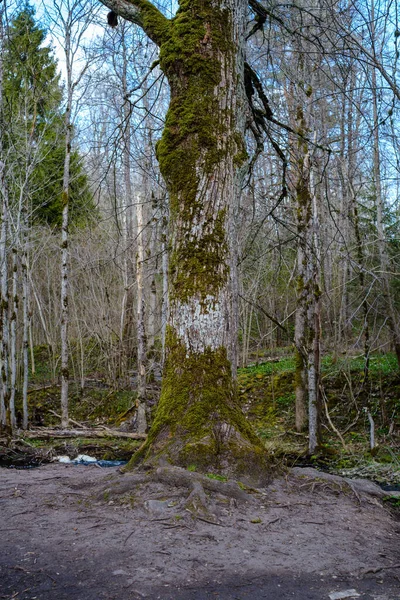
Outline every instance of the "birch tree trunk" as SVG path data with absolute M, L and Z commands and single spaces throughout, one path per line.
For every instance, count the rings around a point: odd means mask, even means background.
M 65 36 L 65 49 L 67 72 L 67 104 L 65 114 L 65 152 L 63 176 L 62 211 L 61 265 L 61 418 L 61 427 L 68 428 L 69 424 L 68 401 L 69 375 L 68 324 L 69 326 L 69 311 L 68 300 L 69 285 L 68 281 L 69 273 L 69 250 L 68 246 L 69 228 L 69 197 L 72 125 L 71 121 L 72 99 L 72 74 L 70 29 L 66 27 Z
M 164 132 L 157 146 L 157 158 L 168 189 L 170 201 L 171 252 L 169 264 L 169 313 L 166 334 L 166 355 L 160 401 L 145 446 L 133 457 L 130 467 L 143 457 L 151 461 L 162 455 L 175 464 L 195 464 L 204 469 L 217 465 L 237 471 L 258 468 L 262 451 L 238 404 L 232 364 L 236 365 L 236 322 L 233 284 L 236 271 L 232 222 L 247 161 L 244 139 L 246 99 L 244 85 L 244 44 L 246 20 L 246 3 L 241 0 L 181 0 L 176 16 L 171 20 L 167 19 L 148 1 L 103 0 L 105 4 L 123 16 L 138 23 L 160 47 L 160 66 L 168 78 L 171 96 Z
M 16 240 L 14 240 L 14 244 L 12 250 L 12 308 L 10 323 L 10 394 L 9 405 L 11 429 L 14 433 L 16 426 L 15 401 L 17 377 L 17 337 L 16 333 L 18 308 L 18 273 Z M 15 236 L 18 236 L 18 232 L 15 232 Z
M 147 428 L 146 413 L 146 344 L 145 321 L 145 291 L 144 287 L 145 259 L 145 224 L 143 216 L 145 195 L 139 192 L 136 199 L 137 222 L 137 265 L 136 270 L 137 292 L 137 429 L 138 433 L 145 433 Z
M 5 156 L 3 142 L 5 130 L 3 99 L 3 57 L 4 35 L 3 23 L 4 5 L 0 3 L 0 180 L 1 214 L 0 253 L 0 347 L 1 375 L 0 398 L 0 425 L 6 426 L 7 422 L 7 411 L 9 400 L 9 358 L 8 354 L 9 346 L 8 296 L 8 274 L 7 251 L 7 236 L 9 225 L 9 205 Z
M 28 264 L 28 234 L 27 229 L 26 218 L 23 214 L 22 222 L 23 232 L 23 243 L 21 268 L 22 272 L 22 295 L 23 327 L 23 337 L 22 341 L 23 347 L 23 376 L 22 399 L 23 414 L 22 427 L 25 431 L 28 427 L 28 393 L 29 371 L 29 337 L 30 321 L 29 298 Z
M 0 242 L 0 294 L 1 292 L 0 317 L 1 321 L 0 326 L 1 343 L 0 347 L 1 353 L 1 377 L 0 402 L 1 424 L 7 425 L 7 412 L 9 401 L 9 325 L 8 302 L 8 272 L 7 249 L 7 236 L 9 224 L 8 211 L 8 192 L 6 176 L 6 167 L 1 155 L 0 163 L 0 181 L 2 201 L 2 215 Z M 1 146 L 1 154 L 3 150 Z

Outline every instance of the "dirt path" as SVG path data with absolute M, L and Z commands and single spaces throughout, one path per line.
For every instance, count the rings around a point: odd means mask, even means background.
M 333 592 L 354 589 L 363 599 L 400 600 L 400 526 L 378 499 L 370 496 L 357 496 L 348 489 L 342 492 L 334 485 L 297 476 L 275 481 L 261 493 L 242 503 L 214 494 L 214 516 L 195 520 L 184 506 L 187 490 L 151 483 L 134 487 L 121 502 L 102 490 L 130 480 L 114 470 L 58 464 L 30 470 L 0 470 L 0 598 L 23 600 L 133 600 L 139 598 L 170 600 L 208 599 L 327 600 Z M 376 573 L 368 572 L 383 567 Z

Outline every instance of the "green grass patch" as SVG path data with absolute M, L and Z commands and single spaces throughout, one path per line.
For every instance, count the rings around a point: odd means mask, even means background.
M 206 477 L 207 477 L 210 479 L 224 482 L 228 481 L 228 478 L 222 475 L 213 473 L 206 473 Z
M 271 361 L 263 362 L 243 368 L 240 368 L 238 371 L 239 376 L 243 374 L 259 375 L 270 375 L 280 373 L 286 371 L 295 371 L 295 361 L 294 357 L 285 357 L 277 361 Z

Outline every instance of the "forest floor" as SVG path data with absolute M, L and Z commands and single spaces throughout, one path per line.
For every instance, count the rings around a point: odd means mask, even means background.
M 233 599 L 302 600 L 329 600 L 358 597 L 367 600 L 400 600 L 400 521 L 393 509 L 378 496 L 351 487 L 344 481 L 326 479 L 309 470 L 293 470 L 258 491 L 236 487 L 239 496 L 221 490 L 207 491 L 207 507 L 188 502 L 188 489 L 146 476 L 122 474 L 116 469 L 102 469 L 97 466 L 77 466 L 70 464 L 47 464 L 33 470 L 0 469 L 0 598 L 10 600 L 134 600 L 142 598 L 169 600 Z
M 291 473 L 272 482 L 265 489 L 236 498 L 205 487 L 204 505 L 194 505 L 191 489 L 156 479 L 144 479 L 94 465 L 45 464 L 33 469 L 0 469 L 0 600 L 133 600 L 140 598 L 171 600 L 233 599 L 302 600 L 335 600 L 358 597 L 368 600 L 400 600 L 400 380 L 393 354 L 371 356 L 370 377 L 365 381 L 363 360 L 358 356 L 335 359 L 328 355 L 323 361 L 323 444 L 316 455 L 307 456 L 307 436 L 294 431 L 294 380 L 295 362 L 292 355 L 255 357 L 255 363 L 239 370 L 238 382 L 241 405 L 269 453 L 276 471 Z M 83 391 L 71 386 L 70 416 L 83 426 L 81 438 L 45 440 L 37 428 L 37 439 L 0 439 L 0 462 L 5 465 L 20 458 L 24 464 L 46 463 L 63 454 L 73 459 L 81 452 L 102 460 L 128 460 L 141 442 L 130 439 L 118 439 L 111 435 L 95 440 L 87 435 L 94 428 L 122 430 L 134 413 L 135 395 L 132 389 L 113 391 L 100 379 L 93 378 Z M 44 362 L 37 361 L 38 371 L 28 400 L 32 425 L 55 429 L 59 424 L 59 387 L 50 381 Z M 387 492 L 373 495 L 358 491 L 343 480 L 325 479 L 333 476 L 320 472 L 312 476 L 291 467 L 310 466 L 349 477 L 363 477 L 386 485 Z M 371 451 L 368 412 L 375 421 L 376 447 Z M 153 405 L 157 400 L 159 382 L 149 385 Z M 196 477 L 196 465 L 191 465 L 185 477 Z M 209 474 L 218 488 L 219 474 Z M 393 492 L 398 497 L 384 498 Z

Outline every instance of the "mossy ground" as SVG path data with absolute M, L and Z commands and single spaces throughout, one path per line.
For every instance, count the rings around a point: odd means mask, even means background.
M 78 386 L 72 383 L 69 395 L 69 415 L 72 420 L 92 426 L 99 425 L 119 425 L 123 417 L 126 417 L 126 413 L 133 413 L 133 407 L 135 403 L 136 393 L 128 390 L 111 390 L 107 388 L 86 387 L 82 392 Z M 60 414 L 60 389 L 58 385 L 36 389 L 32 389 L 29 394 L 29 404 L 30 420 L 32 425 L 50 427 L 59 425 L 59 418 L 50 411 Z
M 102 425 L 112 428 L 118 427 L 126 420 L 134 416 L 136 393 L 134 389 L 116 389 L 108 384 L 106 371 L 99 370 L 99 360 L 94 352 L 88 364 L 84 390 L 76 383 L 70 380 L 69 389 L 69 415 L 71 419 L 90 428 Z M 28 408 L 30 425 L 34 427 L 43 427 L 56 428 L 60 426 L 60 398 L 60 387 L 57 382 L 59 375 L 59 370 L 54 372 L 49 357 L 53 354 L 46 345 L 41 345 L 34 348 L 35 366 L 35 373 L 30 375 L 30 388 L 28 394 Z M 103 439 L 84 438 L 84 432 L 82 437 L 65 441 L 56 440 L 52 442 L 41 440 L 29 439 L 29 445 L 39 449 L 48 449 L 54 454 L 68 454 L 71 458 L 80 453 L 88 454 L 102 460 L 128 460 L 137 449 L 141 442 L 111 437 Z M 16 400 L 16 410 L 19 421 L 22 413 L 21 396 L 18 393 Z M 150 383 L 148 392 L 157 394 L 157 387 Z
M 400 481 L 400 378 L 394 353 L 371 355 L 369 379 L 365 382 L 363 357 L 343 357 L 336 359 L 331 356 L 325 356 L 322 362 L 322 378 L 329 414 L 334 425 L 341 433 L 346 445 L 346 449 L 332 430 L 324 413 L 322 417 L 323 444 L 313 457 L 307 457 L 307 434 L 298 434 L 295 429 L 295 398 L 294 394 L 295 358 L 291 354 L 273 361 L 269 359 L 239 370 L 238 384 L 241 403 L 270 454 L 274 455 L 277 462 L 287 465 L 311 463 L 326 469 L 344 471 L 357 469 L 361 476 L 369 474 L 372 479 L 386 481 Z M 365 409 L 369 410 L 375 422 L 376 450 L 370 453 L 369 422 Z
M 330 355 L 324 357 L 322 363 L 322 376 L 330 417 L 347 444 L 345 449 L 323 414 L 323 444 L 314 457 L 307 457 L 307 436 L 295 432 L 294 421 L 295 415 L 294 396 L 295 359 L 288 347 L 274 356 L 266 351 L 253 356 L 255 363 L 238 371 L 239 404 L 268 453 L 277 464 L 290 465 L 307 462 L 332 470 L 353 473 L 355 468 L 359 474 L 378 480 L 398 482 L 400 469 L 400 379 L 394 354 L 376 354 L 371 356 L 369 380 L 364 381 L 364 362 L 362 357 L 340 357 L 336 359 Z M 103 424 L 109 427 L 120 425 L 121 421 L 132 415 L 133 411 L 129 412 L 135 401 L 135 391 L 125 389 L 115 391 L 106 385 L 100 372 L 96 372 L 96 388 L 93 382 L 81 393 L 79 387 L 70 383 L 70 417 L 89 426 Z M 49 388 L 51 375 L 47 362 L 48 352 L 41 346 L 35 353 L 37 371 L 32 385 L 38 388 L 29 392 L 29 409 L 33 424 L 54 427 L 59 425 L 59 420 L 51 411 L 60 414 L 60 388 L 56 385 Z M 125 440 L 97 440 L 81 438 L 70 443 L 57 442 L 54 449 L 59 453 L 66 453 L 65 448 L 71 445 L 79 451 L 104 459 L 127 459 L 135 452 L 139 443 Z M 372 455 L 369 446 L 369 423 L 364 407 L 369 410 L 375 421 L 377 448 Z M 188 448 L 187 465 L 197 468 L 201 462 L 201 451 L 195 459 Z M 41 447 L 48 446 L 47 442 L 30 440 L 31 444 Z M 159 394 L 159 387 L 153 383 L 152 392 L 156 398 Z M 201 449 L 192 447 L 193 452 Z

